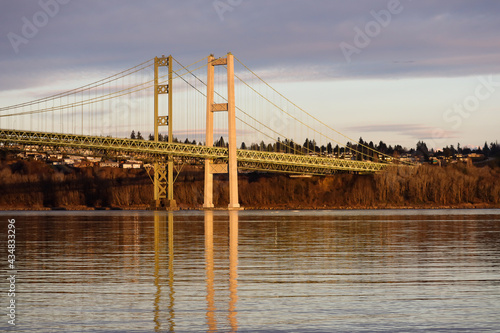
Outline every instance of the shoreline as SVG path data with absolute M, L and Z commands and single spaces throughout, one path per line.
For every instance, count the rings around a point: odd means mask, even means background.
M 268 206 L 255 206 L 241 207 L 241 210 L 278 210 L 282 211 L 305 210 L 303 211 L 312 210 L 379 210 L 435 210 L 458 209 L 468 210 L 477 209 L 500 209 L 500 205 L 489 204 L 485 203 L 479 203 L 475 204 L 445 205 L 415 205 L 401 206 L 389 205 L 384 207 L 380 206 L 376 207 L 350 206 L 310 207 L 312 206 L 294 207 Z M 147 205 L 137 205 L 133 206 L 103 207 L 72 206 L 62 207 L 22 207 L 18 206 L 12 207 L 0 207 L 0 211 L 29 211 L 34 212 L 41 211 L 169 211 L 165 209 L 156 210 Z M 223 207 L 216 207 L 212 209 L 206 209 L 202 207 L 181 207 L 175 211 L 202 211 L 206 210 L 219 211 L 228 211 L 228 209 Z

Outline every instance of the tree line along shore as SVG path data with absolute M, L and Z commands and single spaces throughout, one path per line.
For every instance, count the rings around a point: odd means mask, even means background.
M 344 173 L 329 176 L 293 177 L 283 174 L 250 172 L 239 174 L 239 196 L 241 206 L 248 209 L 373 209 L 396 208 L 500 208 L 500 167 L 497 160 L 479 167 L 464 163 L 458 163 L 445 166 L 423 165 L 416 167 L 389 167 L 381 173 L 361 175 Z M 52 166 L 39 161 L 17 160 L 3 157 L 0 161 L 0 210 L 98 209 L 149 209 L 153 198 L 153 186 L 146 169 L 126 169 L 103 167 L 91 167 L 77 168 Z M 200 209 L 203 203 L 203 168 L 195 166 L 186 166 L 177 178 L 174 188 L 174 196 L 181 209 Z M 227 175 L 215 175 L 214 190 L 214 205 L 223 209 L 228 203 L 228 188 Z

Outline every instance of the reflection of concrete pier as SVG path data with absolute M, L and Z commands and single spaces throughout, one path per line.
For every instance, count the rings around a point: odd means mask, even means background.
M 208 332 L 213 332 L 217 331 L 217 326 L 215 314 L 216 313 L 214 283 L 214 268 L 213 245 L 213 211 L 205 211 L 205 262 L 207 290 L 206 300 L 207 302 L 207 309 L 206 316 L 208 328 Z
M 237 331 L 238 325 L 236 314 L 237 314 L 236 306 L 238 298 L 237 290 L 238 266 L 238 211 L 229 211 L 229 222 L 230 226 L 229 239 L 229 288 L 230 294 L 229 309 L 228 317 L 232 332 Z
M 208 329 L 209 332 L 217 331 L 217 326 L 215 294 L 214 252 L 213 239 L 214 235 L 213 222 L 213 211 L 205 211 L 205 262 L 207 290 L 207 312 L 206 316 Z M 229 214 L 229 300 L 227 317 L 232 331 L 238 331 L 237 310 L 236 306 L 238 298 L 237 291 L 238 263 L 238 211 L 230 211 Z
M 223 293 L 224 301 L 227 305 L 227 315 L 225 315 L 224 324 L 219 326 L 230 327 L 232 332 L 238 330 L 237 310 L 238 292 L 238 211 L 229 211 L 229 235 L 228 243 L 225 243 L 227 234 L 218 235 L 225 240 L 221 245 L 229 244 L 229 251 L 228 280 L 215 275 L 216 270 L 214 242 L 214 211 L 206 210 L 204 218 L 205 246 L 206 301 L 206 323 L 208 332 L 214 332 L 218 330 L 218 321 L 221 317 L 217 318 L 217 313 L 221 314 L 221 307 L 225 311 L 226 307 L 216 301 L 216 290 L 222 290 L 216 287 L 228 283 L 229 298 L 227 301 L 227 293 Z M 155 332 L 168 331 L 175 332 L 175 300 L 174 271 L 174 212 L 166 214 L 161 212 L 155 212 L 154 217 L 154 284 L 156 288 L 154 300 L 154 320 Z M 162 307 L 161 296 L 168 303 Z M 168 298 L 162 293 L 163 289 L 168 291 Z M 165 322 L 165 317 L 169 327 L 162 327 Z M 168 275 L 161 275 L 166 270 L 168 271 Z M 226 247 L 222 252 L 219 248 L 219 253 L 226 251 Z M 225 266 L 223 270 L 221 273 L 226 271 Z M 216 310 L 219 304 L 219 312 Z M 220 275 L 227 277 L 224 273 Z

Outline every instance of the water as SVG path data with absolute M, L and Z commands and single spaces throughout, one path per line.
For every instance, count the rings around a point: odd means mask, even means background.
M 436 331 L 500 332 L 500 210 L 382 210 L 378 211 L 289 211 L 189 212 L 161 213 L 128 211 L 82 212 L 0 212 L 2 272 L 7 272 L 6 230 L 8 218 L 16 218 L 16 327 L 7 324 L 6 310 L 8 283 L 1 283 L 2 317 L 0 329 L 25 332 L 191 332 L 239 331 L 310 332 L 406 332 Z

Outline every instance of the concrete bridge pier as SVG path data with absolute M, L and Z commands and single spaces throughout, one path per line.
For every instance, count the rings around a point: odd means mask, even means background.
M 228 111 L 228 135 L 229 149 L 228 164 L 222 172 L 229 172 L 229 201 L 228 210 L 237 210 L 241 209 L 239 204 L 238 195 L 238 178 L 237 167 L 236 144 L 235 100 L 234 81 L 234 56 L 229 52 L 226 58 L 221 58 L 215 59 L 213 55 L 208 56 L 207 71 L 207 102 L 206 125 L 206 146 L 213 146 L 213 112 Z M 227 69 L 228 98 L 227 103 L 214 103 L 214 66 L 225 65 Z M 220 164 L 214 165 L 212 159 L 205 159 L 205 166 L 204 201 L 203 208 L 210 209 L 214 207 L 213 200 L 213 174 L 218 173 L 217 166 L 220 170 Z

